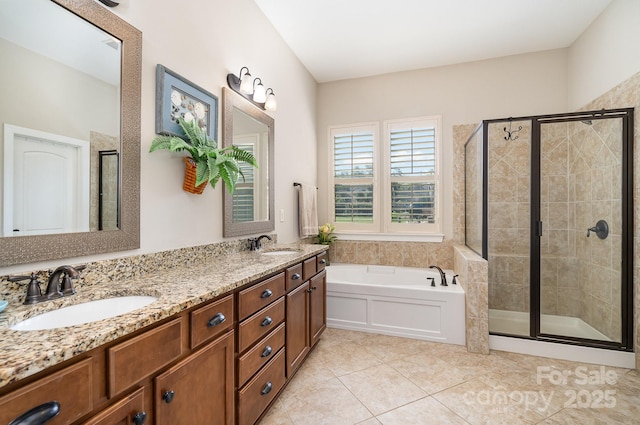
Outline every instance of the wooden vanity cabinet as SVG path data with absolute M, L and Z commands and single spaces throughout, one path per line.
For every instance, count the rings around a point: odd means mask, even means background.
M 286 317 L 287 331 L 287 377 L 290 378 L 300 366 L 312 348 L 318 341 L 322 333 L 326 328 L 326 271 L 322 270 L 307 282 L 287 294 L 286 299 L 287 313 Z
M 144 387 L 142 387 L 132 393 L 128 396 L 109 407 L 105 409 L 100 413 L 84 423 L 83 425 L 137 425 L 150 424 L 147 411 L 145 404 L 145 398 Z

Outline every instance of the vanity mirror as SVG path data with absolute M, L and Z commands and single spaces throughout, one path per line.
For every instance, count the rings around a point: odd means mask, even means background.
M 0 68 L 0 105 L 1 207 L 0 267 L 10 265 L 139 248 L 140 101 L 142 33 L 93 0 L 6 0 L 0 12 L 0 55 L 3 63 L 12 65 Z M 100 172 L 101 151 L 111 151 L 109 170 Z M 101 199 L 100 186 L 110 188 L 108 203 Z
M 274 230 L 273 158 L 274 154 L 274 119 L 268 115 L 250 102 L 229 89 L 223 87 L 223 142 L 224 146 L 236 145 L 252 152 L 258 163 L 258 168 L 241 167 L 246 179 L 240 179 L 232 196 L 225 189 L 223 193 L 224 213 L 224 236 L 229 237 L 270 232 Z

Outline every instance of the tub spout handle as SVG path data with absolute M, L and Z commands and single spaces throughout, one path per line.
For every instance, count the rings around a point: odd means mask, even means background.
M 430 282 L 430 286 L 434 287 L 436 286 L 435 283 L 435 278 L 431 277 L 427 277 L 427 278 Z
M 456 285 L 457 283 L 457 282 L 456 278 L 460 276 L 456 274 L 456 275 L 453 276 L 452 284 Z

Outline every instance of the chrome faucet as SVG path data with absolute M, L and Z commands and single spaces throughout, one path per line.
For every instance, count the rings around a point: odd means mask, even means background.
M 445 273 L 440 267 L 435 265 L 432 265 L 428 267 L 431 269 L 433 269 L 434 268 L 438 270 L 440 274 L 441 280 L 441 285 L 444 286 L 448 286 Z
M 255 238 L 251 238 L 248 240 L 250 244 L 250 250 L 253 251 L 259 250 L 262 248 L 261 241 L 264 237 L 270 241 L 273 239 L 268 235 L 262 235 L 260 236 Z

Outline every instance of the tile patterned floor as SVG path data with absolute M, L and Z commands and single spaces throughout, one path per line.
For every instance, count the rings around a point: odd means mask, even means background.
M 464 347 L 388 336 L 332 329 L 327 329 L 318 345 L 259 425 L 355 425 L 488 424 L 528 424 L 561 425 L 640 424 L 640 373 L 633 370 L 597 366 L 496 351 L 487 356 L 467 353 Z

